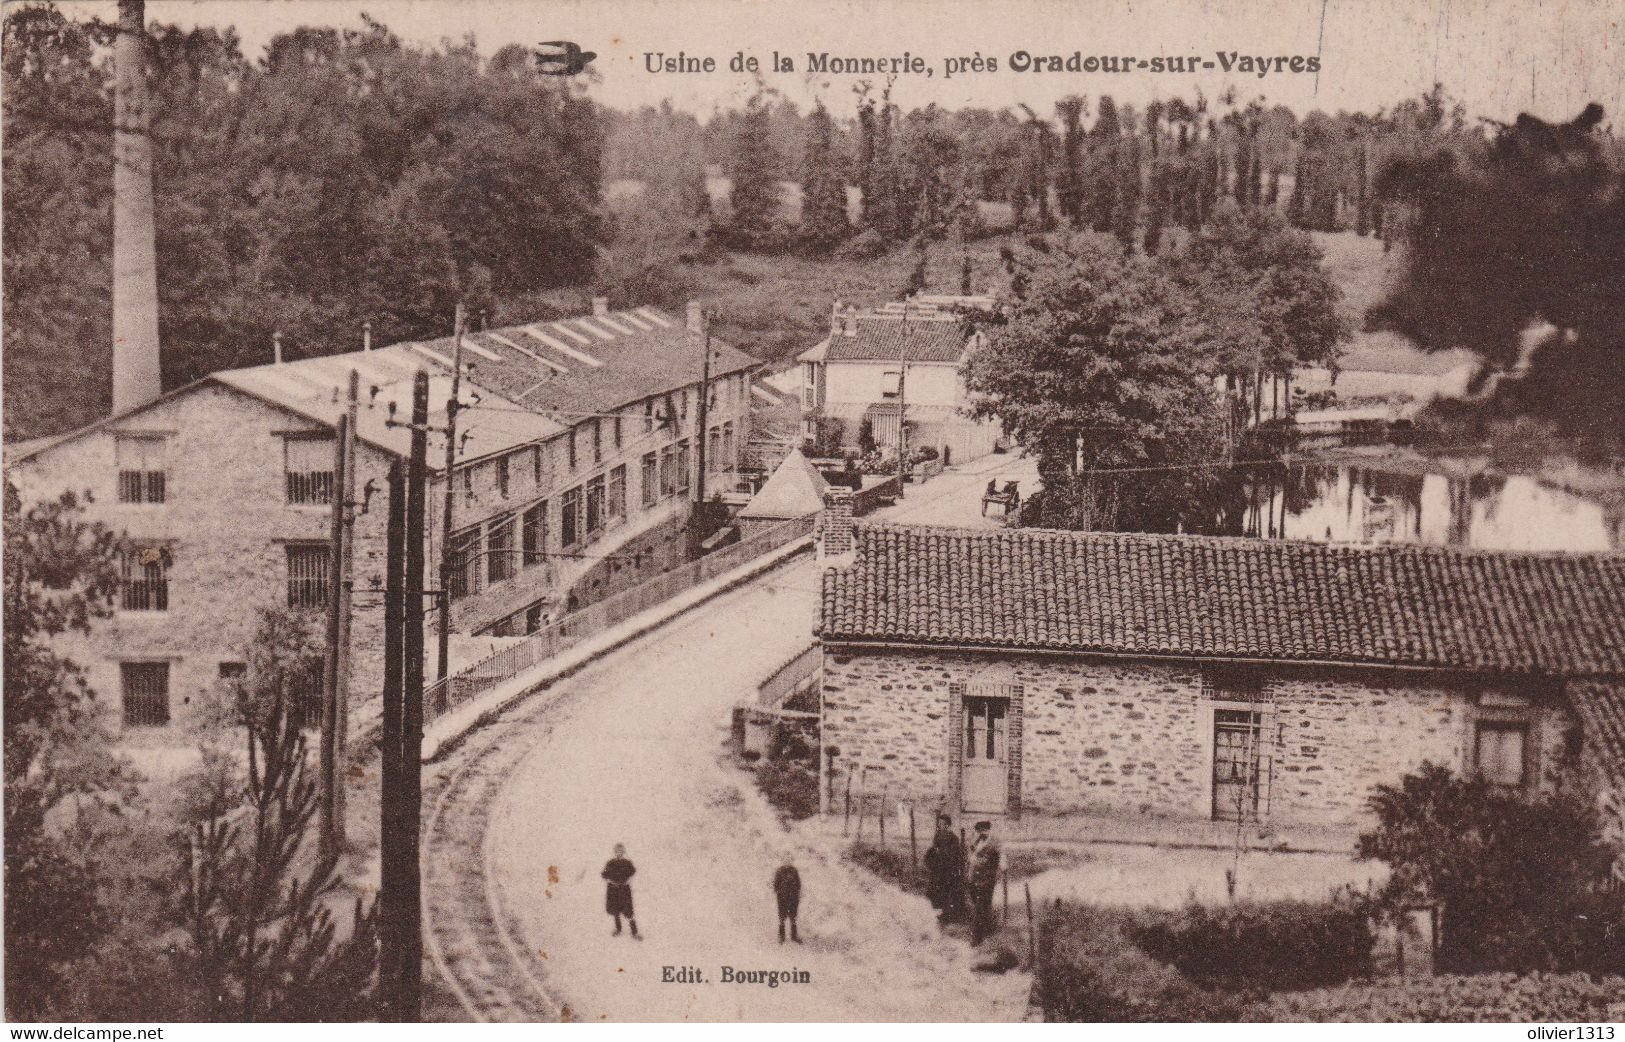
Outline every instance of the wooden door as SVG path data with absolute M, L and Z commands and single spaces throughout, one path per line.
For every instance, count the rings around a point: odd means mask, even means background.
M 1008 736 L 1009 702 L 1006 698 L 969 697 L 964 700 L 965 726 L 965 743 L 962 762 L 963 809 L 968 812 L 989 813 L 1004 813 L 1008 804 Z

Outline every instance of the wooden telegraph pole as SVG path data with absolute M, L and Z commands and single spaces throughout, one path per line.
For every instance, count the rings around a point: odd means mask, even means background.
M 390 517 L 385 612 L 385 684 L 382 729 L 382 776 L 380 938 L 381 1020 L 408 1022 L 421 1021 L 422 942 L 420 855 L 421 801 L 421 759 L 425 663 L 424 632 L 424 583 L 427 510 L 428 375 L 420 371 L 415 377 L 409 460 L 403 477 L 399 462 L 393 463 L 390 474 Z
M 403 639 L 402 644 L 403 697 L 401 719 L 401 899 L 398 911 L 402 917 L 399 1016 L 408 1023 L 421 1021 L 422 938 L 420 860 L 421 791 L 421 762 L 424 680 L 424 587 L 426 524 L 428 398 L 428 374 L 420 371 L 415 378 L 410 456 L 407 477 Z
M 404 619 L 403 586 L 406 535 L 405 520 L 406 493 L 403 470 L 398 460 L 391 463 L 388 481 L 389 514 L 384 611 L 384 651 L 381 756 L 381 835 L 379 916 L 380 966 L 380 1021 L 399 1021 L 403 913 L 401 907 L 403 865 L 400 848 L 402 829 L 402 716 L 403 692 L 402 623 Z
M 907 468 L 906 408 L 907 344 L 909 314 L 908 310 L 909 304 L 905 298 L 902 320 L 902 335 L 899 342 L 898 401 L 898 499 L 904 499 Z
M 339 578 L 342 567 L 342 535 L 344 527 L 344 489 L 345 446 L 348 417 L 341 414 L 336 425 L 331 503 L 331 514 L 327 564 L 329 583 L 326 611 L 326 641 L 322 681 L 320 761 L 320 854 L 325 859 L 337 858 L 343 844 L 342 781 L 340 774 L 341 749 L 338 737 L 337 693 L 339 673 L 342 607 L 339 592 Z
M 453 358 L 450 395 L 447 402 L 446 451 L 439 573 L 437 680 L 445 680 L 449 670 L 450 596 L 453 563 L 450 552 L 454 507 L 454 490 L 453 475 L 455 462 L 457 417 L 460 406 L 460 387 L 465 316 L 463 305 L 459 303 L 455 308 Z

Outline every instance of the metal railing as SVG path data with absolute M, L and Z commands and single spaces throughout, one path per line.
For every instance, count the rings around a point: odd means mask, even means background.
M 638 614 L 748 562 L 813 534 L 816 513 L 786 522 L 680 566 L 640 584 L 572 612 L 526 638 L 523 643 L 506 648 L 427 688 L 424 700 L 425 723 L 432 720 L 489 689 Z

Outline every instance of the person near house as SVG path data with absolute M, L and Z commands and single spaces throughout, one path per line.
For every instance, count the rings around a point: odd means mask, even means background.
M 980 821 L 975 825 L 976 835 L 970 851 L 971 873 L 970 881 L 973 903 L 972 944 L 978 944 L 993 931 L 993 898 L 1001 862 L 1001 851 L 991 832 L 991 821 Z
M 613 917 L 615 926 L 612 934 L 618 936 L 622 931 L 622 918 L 626 918 L 632 938 L 641 940 L 635 918 L 632 892 L 629 881 L 636 871 L 632 862 L 626 858 L 624 845 L 616 844 L 613 849 L 614 856 L 607 862 L 601 874 L 606 883 L 606 912 Z
M 959 921 L 962 917 L 964 901 L 965 860 L 963 846 L 958 835 L 952 830 L 950 815 L 938 814 L 936 821 L 936 829 L 932 844 L 925 854 L 925 862 L 929 879 L 928 896 L 932 905 L 939 913 L 939 920 L 944 923 Z
M 785 923 L 789 922 L 789 937 L 795 943 L 801 944 L 797 928 L 797 918 L 801 893 L 801 879 L 798 871 L 788 858 L 775 872 L 772 883 L 777 902 L 779 942 L 784 944 L 786 936 Z

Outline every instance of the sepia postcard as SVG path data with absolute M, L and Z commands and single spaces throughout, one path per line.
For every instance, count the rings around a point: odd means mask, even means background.
M 195 1023 L 1498 1023 L 1535 1039 L 1607 1042 L 1625 1011 L 1625 8 L 1605 0 L 60 0 L 3 4 L 4 1018 L 58 1039 L 185 1037 Z

